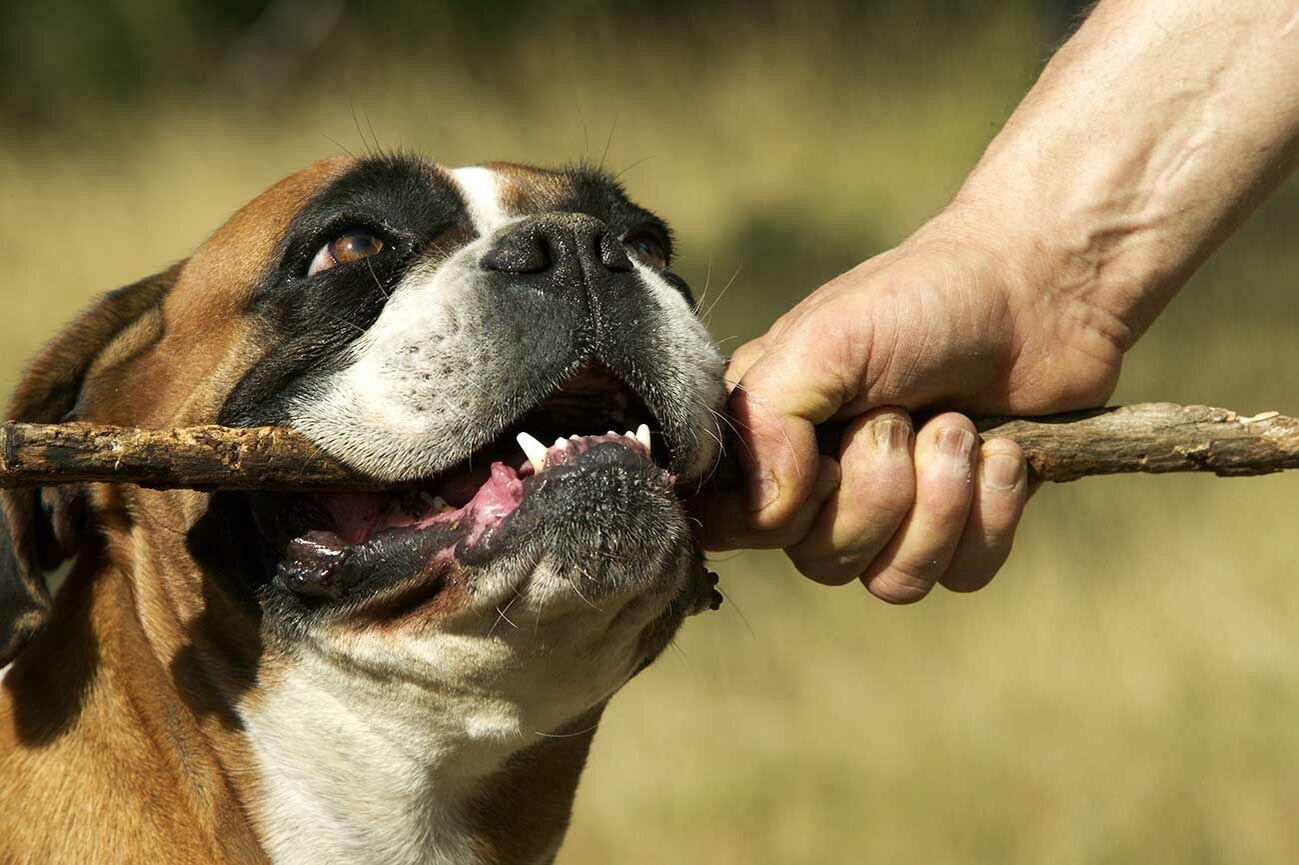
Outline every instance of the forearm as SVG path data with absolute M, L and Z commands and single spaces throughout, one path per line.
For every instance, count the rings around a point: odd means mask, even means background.
M 967 221 L 1031 252 L 1027 282 L 1096 310 L 1097 326 L 1124 349 L 1139 336 L 1200 263 L 1292 171 L 1299 156 L 1299 2 L 1261 0 L 1105 0 L 1053 60 L 990 147 L 952 205 Z

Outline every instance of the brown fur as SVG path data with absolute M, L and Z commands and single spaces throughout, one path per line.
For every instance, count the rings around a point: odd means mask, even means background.
M 0 660 L 18 655 L 0 690 L 0 863 L 264 863 L 253 825 L 260 793 L 235 706 L 256 700 L 258 686 L 277 674 L 264 663 L 257 611 L 193 560 L 185 536 L 206 511 L 207 494 L 100 485 L 72 496 L 47 496 L 52 518 L 45 520 L 36 492 L 7 493 L 0 500 L 13 540 L 15 586 L 30 607 L 0 650 Z M 347 168 L 349 160 L 331 160 L 289 177 L 242 209 L 181 265 L 99 303 L 39 355 L 20 386 L 9 416 L 55 423 L 72 411 L 81 420 L 154 427 L 210 422 L 239 379 L 261 356 L 260 334 L 241 310 L 293 217 L 319 188 Z M 478 804 L 482 858 L 493 865 L 530 861 L 558 847 L 599 710 L 564 737 L 546 740 L 512 760 L 484 792 Z M 74 554 L 77 560 L 53 609 L 39 572 Z
M 571 182 L 563 175 L 526 166 L 509 163 L 489 163 L 485 166 L 493 170 L 500 185 L 499 195 L 503 209 L 508 213 L 522 213 L 539 212 L 553 209 L 556 203 L 572 193 Z

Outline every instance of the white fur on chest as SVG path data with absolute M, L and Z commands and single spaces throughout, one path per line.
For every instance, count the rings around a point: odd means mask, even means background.
M 662 608 L 663 600 L 609 598 L 599 611 L 576 601 L 566 604 L 545 589 L 565 584 L 541 566 L 511 611 L 524 625 L 476 619 L 463 631 L 377 635 L 358 633 L 304 641 L 297 656 L 271 674 L 262 690 L 239 709 L 257 766 L 261 799 L 251 807 L 258 832 L 273 865 L 451 865 L 475 864 L 471 807 L 483 784 L 510 757 L 612 695 L 633 673 L 640 630 Z
M 478 781 L 508 755 L 518 722 L 508 706 L 487 700 L 434 696 L 420 686 L 347 674 L 318 657 L 295 669 L 244 712 L 247 734 L 257 760 L 263 796 L 256 819 L 270 859 L 276 865 L 347 863 L 354 865 L 468 865 L 475 862 L 466 810 Z

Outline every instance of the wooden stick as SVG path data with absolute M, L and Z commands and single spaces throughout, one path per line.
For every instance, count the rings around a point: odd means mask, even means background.
M 359 476 L 291 430 L 270 427 L 245 429 L 210 426 L 152 430 L 73 423 L 46 425 L 3 423 L 3 446 L 0 450 L 0 488 L 41 486 L 85 482 L 127 482 L 155 488 L 294 490 L 342 490 L 374 488 L 380 485 Z
M 1003 437 L 1015 440 L 1026 453 L 1034 480 L 1065 482 L 1087 476 L 1137 472 L 1159 473 L 1197 471 L 1212 472 L 1220 476 L 1253 476 L 1299 467 L 1299 420 L 1271 411 L 1244 417 L 1226 409 L 1203 406 L 1185 406 L 1169 403 L 1146 403 L 1027 419 L 991 418 L 975 423 L 984 438 Z
M 293 431 L 274 428 L 239 429 L 207 426 L 162 430 L 145 430 L 74 423 L 55 425 L 4 423 L 0 465 L 0 487 L 25 487 L 87 482 L 118 482 L 160 488 L 292 490 L 353 490 L 378 488 L 383 485 L 354 473 Z M 977 422 L 984 438 L 1003 437 L 1015 440 L 1026 452 L 1035 481 L 1069 481 L 1091 475 L 1137 472 L 1207 471 L 1222 475 L 1258 475 L 1299 467 L 1299 421 L 1272 411 L 1246 418 L 1221 408 L 1150 403 L 1025 419 L 991 418 Z

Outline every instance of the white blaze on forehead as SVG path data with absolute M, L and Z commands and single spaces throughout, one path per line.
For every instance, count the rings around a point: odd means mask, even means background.
M 495 172 L 488 168 L 472 166 L 450 169 L 448 173 L 461 195 L 476 230 L 480 236 L 488 236 L 509 220 L 501 204 L 499 182 Z

